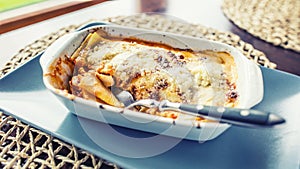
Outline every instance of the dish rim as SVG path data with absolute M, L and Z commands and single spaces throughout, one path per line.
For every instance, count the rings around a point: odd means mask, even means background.
M 98 29 L 103 27 L 108 28 L 121 29 L 133 31 L 136 31 L 140 33 L 150 33 L 163 35 L 178 38 L 189 39 L 204 42 L 212 43 L 220 45 L 229 50 L 228 52 L 234 56 L 235 62 L 237 57 L 242 62 L 244 62 L 254 70 L 254 74 L 257 75 L 259 89 L 255 91 L 261 92 L 261 95 L 255 99 L 251 101 L 251 103 L 247 105 L 242 105 L 242 108 L 249 108 L 255 105 L 260 102 L 263 98 L 263 88 L 262 75 L 260 70 L 258 66 L 251 62 L 244 56 L 235 48 L 226 44 L 205 39 L 201 38 L 197 38 L 188 36 L 165 32 L 156 31 L 137 28 L 130 28 L 117 25 L 101 24 L 102 25 L 84 26 L 81 30 L 67 34 L 60 38 L 56 41 L 48 48 L 46 50 L 40 59 L 40 64 L 42 68 L 43 76 L 43 81 L 46 88 L 56 95 L 63 98 L 73 102 L 73 104 L 83 104 L 91 106 L 100 106 L 105 107 L 105 109 L 111 112 L 121 112 L 122 110 L 121 108 L 117 108 L 106 104 L 98 103 L 94 101 L 87 100 L 74 95 L 70 94 L 63 93 L 58 91 L 59 89 L 54 88 L 49 81 L 45 74 L 47 74 L 49 66 L 59 57 L 64 53 L 69 52 L 70 48 L 73 49 L 72 54 L 85 37 L 91 30 Z M 143 113 L 132 111 L 138 116 L 145 118 L 152 116 L 156 118 L 160 116 Z M 232 125 L 229 124 L 216 122 L 219 126 L 225 130 Z M 71 45 L 69 44 L 78 38 L 82 38 L 79 44 L 77 41 L 77 45 Z M 160 119 L 164 119 L 160 122 L 170 123 L 170 118 L 160 117 Z M 186 126 L 192 126 L 189 121 L 188 125 L 186 121 L 177 123 Z M 66 104 L 65 105 L 69 110 L 70 108 Z M 75 114 L 81 116 L 81 115 L 72 111 Z M 135 114 L 128 113 L 127 115 L 133 115 Z M 230 52 L 233 51 L 234 55 Z M 248 66 L 247 69 L 251 69 Z M 207 125 L 208 127 L 211 125 Z

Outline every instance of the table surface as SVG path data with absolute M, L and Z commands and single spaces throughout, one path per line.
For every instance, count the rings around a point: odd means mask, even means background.
M 153 8 L 153 4 L 149 7 L 149 2 L 145 0 L 122 0 L 118 1 L 112 1 L 106 2 L 53 18 L 18 29 L 0 35 L 0 49 L 1 53 L 0 60 L 0 70 L 9 59 L 26 45 L 52 32 L 54 32 L 60 28 L 74 24 L 80 24 L 92 19 L 97 19 L 101 20 L 103 18 L 121 15 L 130 15 L 142 12 L 161 12 L 189 22 L 195 23 L 210 27 L 223 31 L 229 31 L 239 35 L 241 39 L 253 45 L 257 49 L 263 51 L 269 59 L 277 64 L 277 69 L 298 75 L 300 75 L 300 54 L 283 48 L 274 46 L 255 37 L 240 29 L 228 20 L 222 13 L 221 8 L 222 0 L 208 1 L 200 0 L 202 1 L 188 0 L 183 1 L 181 0 L 156 0 L 161 6 L 157 8 Z

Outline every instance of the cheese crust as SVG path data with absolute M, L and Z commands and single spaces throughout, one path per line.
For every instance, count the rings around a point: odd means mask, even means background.
M 99 30 L 88 35 L 77 50 L 68 58 L 68 62 L 73 64 L 73 75 L 68 79 L 69 83 L 68 90 L 73 95 L 119 107 L 125 106 L 115 97 L 115 89 L 130 91 L 135 100 L 146 99 L 154 99 L 160 101 L 165 99 L 174 102 L 220 106 L 235 107 L 238 103 L 238 94 L 236 89 L 237 75 L 237 71 L 233 56 L 226 52 L 222 51 L 193 51 L 189 49 L 179 49 L 163 44 L 145 41 L 134 38 L 123 38 L 111 37 L 101 30 Z

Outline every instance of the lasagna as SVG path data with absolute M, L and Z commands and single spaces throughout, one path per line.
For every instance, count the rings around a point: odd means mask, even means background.
M 131 93 L 135 100 L 147 99 L 164 100 L 168 100 L 174 102 L 220 106 L 235 107 L 238 103 L 238 94 L 236 89 L 237 75 L 237 71 L 233 56 L 226 52 L 222 51 L 194 51 L 190 49 L 179 49 L 165 44 L 147 41 L 130 37 L 124 38 L 116 37 L 109 35 L 103 30 L 98 30 L 89 34 L 71 56 L 66 56 L 54 65 L 52 76 L 59 74 L 57 64 L 63 62 L 64 67 L 68 67 L 68 76 L 67 83 L 64 81 L 60 88 L 73 95 L 117 107 L 124 107 L 123 103 L 118 100 L 116 96 L 116 91 L 125 90 Z M 141 107 L 139 111 L 154 113 L 149 110 Z M 177 116 L 171 113 L 172 119 Z M 165 112 L 160 113 L 167 117 Z

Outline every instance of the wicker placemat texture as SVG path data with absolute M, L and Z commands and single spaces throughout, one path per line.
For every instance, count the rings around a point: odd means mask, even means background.
M 234 23 L 241 28 L 245 30 L 251 34 L 275 45 L 280 46 L 284 48 L 293 50 L 300 53 L 300 0 L 224 0 L 222 5 L 222 9 L 225 15 Z
M 10 116 L 4 115 L 5 112 L 0 109 L 0 168 L 69 168 L 96 168 L 109 169 L 118 168 L 116 165 L 103 160 L 87 152 L 77 148 L 58 139 L 54 138 L 49 135 L 26 124 Z
M 65 168 L 105 168 L 109 167 L 113 168 L 117 168 L 115 164 L 110 164 L 99 158 L 89 153 L 79 149 L 69 144 L 52 137 L 41 131 L 33 128 L 10 116 L 3 114 L 3 111 L 0 111 L 0 168 L 6 167 L 7 168 Z M 275 68 L 275 64 L 269 61 L 267 57 L 261 52 L 253 48 L 253 46 L 243 41 L 236 35 L 229 32 L 224 32 L 194 24 L 190 24 L 170 19 L 163 16 L 155 15 L 143 15 L 123 16 L 105 19 L 105 20 L 113 23 L 122 25 L 169 32 L 205 38 L 222 42 L 232 45 L 241 51 L 247 58 L 252 60 L 256 63 L 271 68 Z M 17 67 L 20 66 L 36 56 L 36 55 L 44 50 L 57 39 L 63 35 L 74 30 L 81 25 L 73 25 L 61 29 L 38 40 L 28 45 L 22 49 L 6 64 L 5 68 L 0 71 L 0 77 L 12 71 Z

